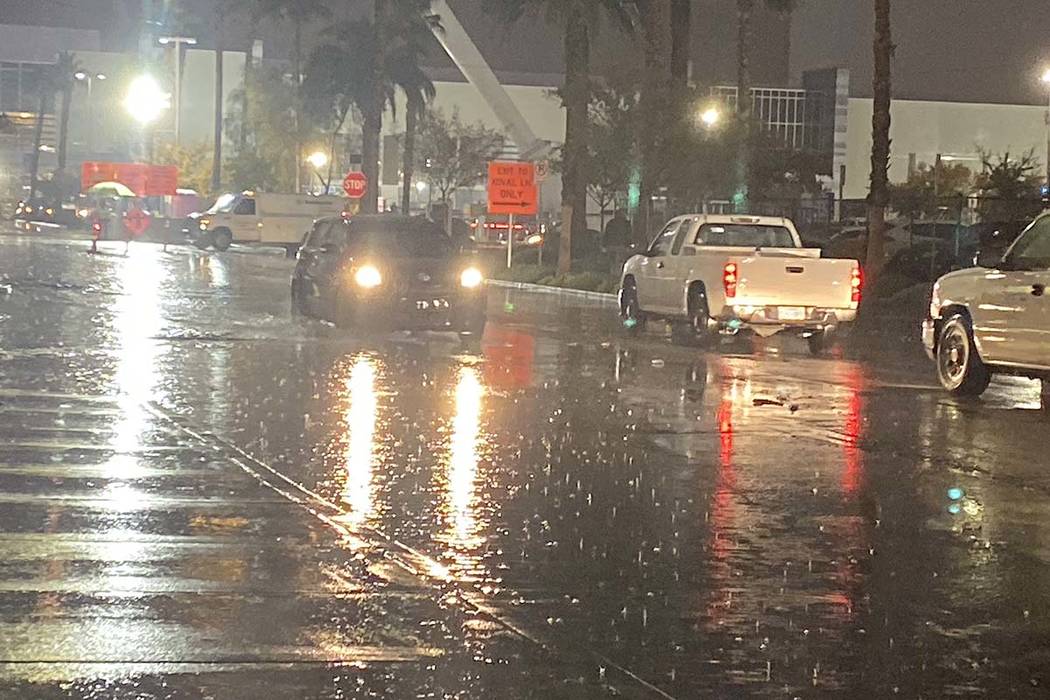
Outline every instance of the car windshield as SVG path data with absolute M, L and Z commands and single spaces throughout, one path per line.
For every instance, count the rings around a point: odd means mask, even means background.
M 391 257 L 420 258 L 443 258 L 452 257 L 455 253 L 455 247 L 449 237 L 436 224 L 423 220 L 408 220 L 401 219 L 384 222 L 375 220 L 362 222 L 351 220 L 349 226 L 348 249 L 357 255 L 363 252 Z
M 233 208 L 237 199 L 237 195 L 228 193 L 220 196 L 215 202 L 212 207 L 208 209 L 206 213 L 210 214 L 223 213 L 229 213 Z
M 700 227 L 695 240 L 695 245 L 742 247 L 769 247 L 792 248 L 796 246 L 794 240 L 788 229 L 782 226 L 743 224 L 706 224 Z

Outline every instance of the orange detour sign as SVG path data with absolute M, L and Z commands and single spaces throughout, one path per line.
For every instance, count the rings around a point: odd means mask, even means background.
M 535 165 L 531 162 L 494 161 L 489 163 L 488 176 L 488 214 L 533 215 L 538 214 L 538 194 L 535 176 Z
M 150 225 L 150 216 L 140 208 L 134 207 L 125 214 L 124 220 L 124 224 L 129 233 L 137 237 L 146 232 Z

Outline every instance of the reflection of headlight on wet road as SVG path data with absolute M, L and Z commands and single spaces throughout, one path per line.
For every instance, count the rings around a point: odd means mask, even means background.
M 378 269 L 371 265 L 364 265 L 355 272 L 354 278 L 357 285 L 363 288 L 370 289 L 379 286 L 382 282 L 382 277 Z
M 477 268 L 471 267 L 463 271 L 460 278 L 461 285 L 466 288 L 476 288 L 483 282 L 483 274 Z

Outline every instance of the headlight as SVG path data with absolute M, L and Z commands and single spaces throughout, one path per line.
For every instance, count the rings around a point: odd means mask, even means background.
M 78 218 L 86 218 L 90 215 L 90 210 L 86 209 L 79 209 L 78 211 L 77 209 L 77 214 Z
M 382 283 L 382 277 L 378 269 L 371 265 L 366 265 L 357 269 L 354 276 L 355 281 L 360 287 L 368 289 L 374 288 L 378 286 Z
M 47 207 L 46 212 L 48 215 L 53 215 L 54 211 L 52 208 L 48 208 Z
M 542 235 L 538 234 L 533 234 L 527 238 L 527 244 L 533 246 L 542 244 L 543 240 Z
M 483 274 L 477 268 L 471 267 L 463 271 L 460 278 L 461 285 L 466 288 L 476 288 L 483 282 Z
M 27 213 L 31 213 L 33 212 L 33 208 L 34 207 L 26 205 L 28 206 L 25 206 L 24 211 Z

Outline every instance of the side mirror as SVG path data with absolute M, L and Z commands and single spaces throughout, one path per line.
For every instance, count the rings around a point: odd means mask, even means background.
M 1002 264 L 1003 260 L 1000 254 L 993 250 L 980 250 L 976 257 L 976 266 L 984 268 L 997 268 Z

